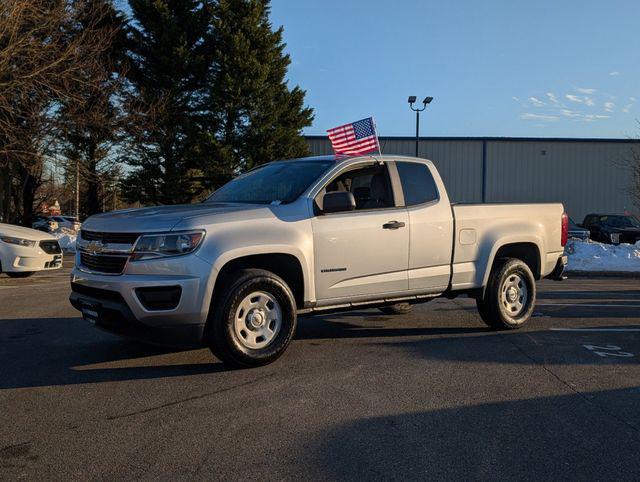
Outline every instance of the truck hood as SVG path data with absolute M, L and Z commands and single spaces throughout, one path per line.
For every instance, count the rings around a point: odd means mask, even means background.
M 182 221 L 193 217 L 214 215 L 251 210 L 266 206 L 262 205 L 228 203 L 202 203 L 198 204 L 160 206 L 116 211 L 92 216 L 85 221 L 82 226 L 82 230 L 105 232 L 117 232 L 121 233 L 132 232 L 138 233 L 143 232 L 152 232 L 169 231 Z
M 52 235 L 45 232 L 20 226 L 2 223 L 0 223 L 0 236 L 14 237 L 26 239 L 34 241 L 50 240 L 55 239 Z

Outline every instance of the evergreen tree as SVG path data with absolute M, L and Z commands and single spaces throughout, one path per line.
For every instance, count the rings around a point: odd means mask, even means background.
M 312 109 L 304 106 L 304 91 L 297 86 L 290 89 L 285 78 L 291 58 L 284 52 L 283 27 L 274 31 L 269 20 L 269 0 L 218 0 L 215 6 L 213 22 L 214 63 L 209 71 L 211 79 L 207 93 L 205 111 L 210 113 L 208 130 L 212 146 L 212 156 L 205 167 L 206 176 L 211 185 L 218 186 L 239 172 L 272 160 L 302 156 L 308 154 L 308 147 L 300 131 L 310 125 L 313 118 Z
M 81 212 L 84 216 L 101 212 L 106 190 L 113 182 L 113 174 L 117 171 L 118 147 L 124 122 L 122 107 L 122 80 L 121 76 L 125 45 L 124 16 L 116 11 L 111 0 L 94 0 L 90 3 L 78 5 L 76 35 L 80 35 L 87 28 L 91 27 L 113 32 L 108 39 L 108 44 L 98 55 L 95 62 L 89 65 L 81 72 L 82 86 L 73 97 L 62 102 L 60 115 L 62 152 L 65 158 L 66 177 L 73 182 L 72 191 L 75 191 L 75 177 L 79 176 Z
M 207 0 L 130 0 L 130 5 L 133 16 L 130 29 L 128 78 L 132 87 L 132 94 L 127 103 L 132 121 L 129 129 L 132 156 L 128 162 L 135 168 L 123 185 L 125 197 L 131 201 L 159 204 L 189 202 L 202 188 L 198 185 L 201 174 L 197 169 L 202 163 L 202 138 L 197 120 L 211 60 L 212 49 L 207 42 L 210 36 L 211 3 Z

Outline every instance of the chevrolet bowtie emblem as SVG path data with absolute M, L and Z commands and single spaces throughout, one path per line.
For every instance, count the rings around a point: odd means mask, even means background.
M 98 254 L 103 252 L 104 248 L 103 243 L 100 241 L 92 241 L 87 244 L 87 245 L 85 249 L 92 254 Z

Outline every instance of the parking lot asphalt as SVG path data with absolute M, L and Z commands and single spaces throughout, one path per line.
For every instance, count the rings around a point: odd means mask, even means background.
M 639 479 L 640 471 L 640 279 L 570 279 L 561 283 L 541 281 L 535 316 L 524 330 L 494 333 L 482 324 L 471 299 L 437 300 L 415 307 L 411 315 L 387 316 L 374 309 L 300 319 L 296 337 L 285 355 L 273 365 L 251 370 L 228 371 L 206 350 L 178 351 L 150 346 L 104 334 L 82 320 L 68 302 L 70 260 L 65 259 L 65 269 L 15 281 L 0 274 L 0 478 L 147 479 L 450 479 Z

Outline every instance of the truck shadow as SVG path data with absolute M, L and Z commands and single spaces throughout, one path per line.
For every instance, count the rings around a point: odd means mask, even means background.
M 180 349 L 158 346 L 127 339 L 99 331 L 79 318 L 0 319 L 0 389 L 48 386 L 190 376 L 226 372 L 230 371 L 206 349 Z M 384 328 L 332 322 L 322 317 L 300 320 L 295 340 L 300 340 L 360 337 L 364 338 L 448 335 L 488 331 L 484 327 L 464 328 L 395 327 Z M 356 313 L 349 316 L 362 316 L 364 313 Z
M 630 402 L 638 399 L 640 392 L 636 387 L 595 392 L 509 401 L 393 415 L 375 416 L 343 422 L 320 434 L 297 455 L 318 478 L 334 480 L 376 480 L 386 478 L 391 474 L 397 480 L 496 480 L 588 480 L 594 477 L 613 480 L 633 480 L 640 469 L 640 462 L 637 456 L 640 446 L 634 430 L 629 429 L 640 417 L 640 410 Z M 603 416 L 603 405 L 607 412 L 621 412 L 612 416 Z M 402 395 L 398 394 L 397 404 L 403 404 Z
M 590 365 L 604 364 L 636 364 L 640 353 L 640 332 L 600 334 L 594 333 L 564 332 L 530 329 L 515 332 L 493 332 L 480 324 L 463 326 L 454 318 L 437 321 L 430 319 L 429 312 L 415 313 L 406 317 L 364 316 L 371 313 L 356 313 L 320 316 L 300 319 L 294 343 L 297 355 L 303 357 L 309 340 L 358 338 L 373 346 L 404 351 L 414 360 L 453 361 L 464 363 Z M 49 386 L 219 374 L 230 371 L 206 349 L 184 350 L 154 346 L 100 332 L 78 318 L 0 319 L 0 389 Z M 632 352 L 635 356 L 603 358 L 595 355 L 584 348 L 586 344 L 595 345 L 619 344 L 622 351 Z M 235 371 L 223 378 L 244 376 Z
M 0 320 L 0 389 L 26 387 L 48 386 L 184 376 L 227 371 L 207 350 L 186 350 L 155 346 L 114 336 L 97 330 L 78 318 L 54 318 L 50 319 L 18 319 Z M 101 364 L 108 365 L 104 369 Z
M 407 316 L 415 317 L 415 315 L 399 316 L 377 316 L 365 311 L 356 311 L 338 314 L 309 316 L 299 319 L 295 340 L 347 338 L 409 337 L 465 334 L 491 332 L 486 326 L 458 327 L 429 326 L 427 323 L 419 322 L 422 326 L 416 327 L 415 321 Z M 351 319 L 360 321 L 360 323 L 348 321 Z M 404 326 L 398 326 L 401 320 Z

